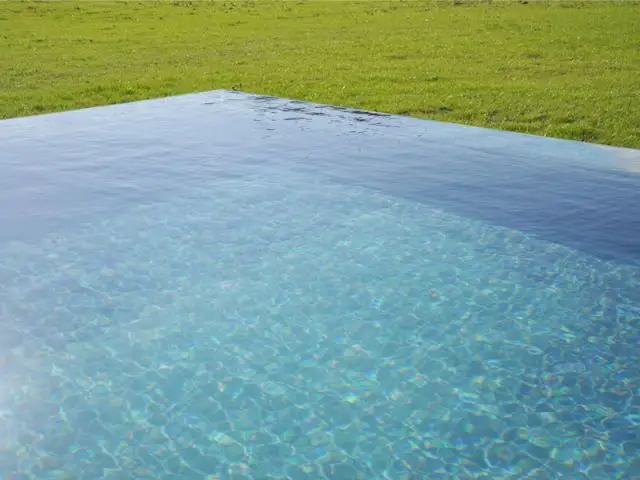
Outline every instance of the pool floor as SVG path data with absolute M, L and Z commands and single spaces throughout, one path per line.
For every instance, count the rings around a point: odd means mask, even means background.
M 640 477 L 640 268 L 613 263 L 515 230 L 459 216 L 420 203 L 307 175 L 277 172 L 222 179 L 207 187 L 126 209 L 32 241 L 7 241 L 0 246 L 0 308 L 4 328 L 0 340 L 0 478 L 5 479 L 401 479 L 630 479 Z

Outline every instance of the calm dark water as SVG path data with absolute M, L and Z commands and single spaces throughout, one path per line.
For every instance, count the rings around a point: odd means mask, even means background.
M 268 169 L 304 172 L 406 198 L 465 216 L 512 228 L 610 260 L 637 263 L 640 259 L 640 153 L 636 150 L 609 148 L 581 143 L 363 112 L 232 92 L 214 92 L 2 122 L 0 141 L 3 146 L 0 186 L 0 220 L 6 225 L 1 234 L 6 240 L 53 227 L 152 200 L 158 196 L 192 184 Z

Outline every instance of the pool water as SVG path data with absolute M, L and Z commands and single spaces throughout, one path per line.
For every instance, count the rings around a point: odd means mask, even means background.
M 640 476 L 640 232 L 636 210 L 640 178 L 634 168 L 639 152 L 305 104 L 222 91 L 0 122 L 0 322 L 0 479 L 524 479 L 632 479 Z

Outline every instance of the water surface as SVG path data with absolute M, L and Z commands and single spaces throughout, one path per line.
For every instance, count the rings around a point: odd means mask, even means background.
M 30 479 L 250 479 L 420 479 L 513 478 L 630 479 L 640 474 L 640 239 L 637 152 L 220 91 L 0 122 L 0 322 L 0 477 Z

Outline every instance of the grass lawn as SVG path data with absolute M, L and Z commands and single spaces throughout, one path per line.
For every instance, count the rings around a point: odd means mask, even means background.
M 640 147 L 640 3 L 634 2 L 506 2 L 454 4 L 413 1 L 217 1 L 39 2 L 0 1 L 0 118 L 5 118 L 212 89 L 227 88 L 483 126 L 631 147 Z

